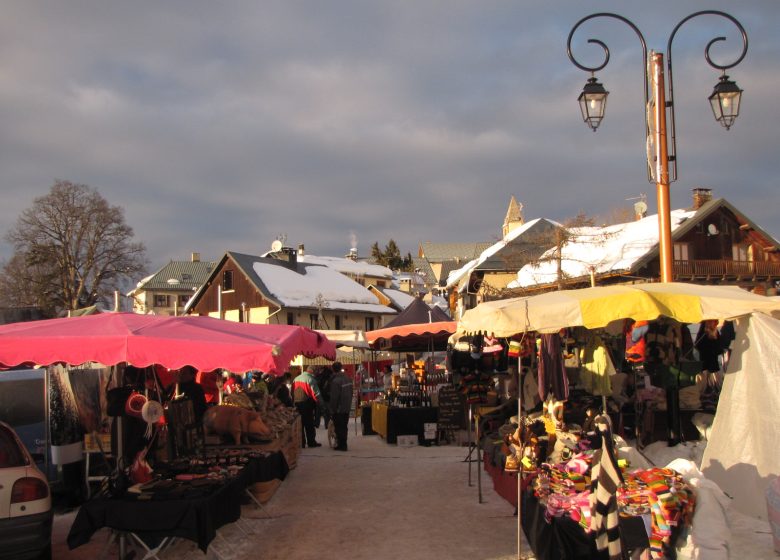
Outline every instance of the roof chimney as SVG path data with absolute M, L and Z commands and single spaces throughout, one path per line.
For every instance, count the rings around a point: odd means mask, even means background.
M 200 253 L 198 252 L 192 252 L 191 257 L 191 261 L 194 262 L 200 262 Z
M 356 261 L 358 260 L 358 251 L 356 247 L 351 247 L 348 254 L 347 253 L 346 258 Z
M 305 255 L 305 251 L 304 244 L 299 244 L 298 247 L 297 254 L 298 252 L 298 257 L 302 257 Z
M 297 256 L 298 254 L 296 250 L 290 247 L 283 247 L 282 252 L 283 258 L 281 259 L 287 261 L 289 267 L 295 270 L 297 266 Z
M 693 195 L 693 209 L 697 210 L 703 206 L 703 205 L 712 200 L 712 191 L 708 188 L 699 187 L 692 189 Z

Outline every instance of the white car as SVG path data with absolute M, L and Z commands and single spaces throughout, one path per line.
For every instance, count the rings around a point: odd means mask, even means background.
M 0 422 L 0 560 L 51 559 L 52 512 L 51 499 L 47 478 L 37 467 L 33 459 L 12 428 L 4 422 Z

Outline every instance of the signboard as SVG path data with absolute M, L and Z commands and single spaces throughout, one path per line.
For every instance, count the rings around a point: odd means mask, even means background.
M 438 424 L 439 430 L 458 430 L 465 427 L 465 404 L 463 396 L 454 386 L 448 385 L 443 385 L 438 392 Z
M 437 423 L 424 423 L 424 438 L 427 442 L 427 440 L 431 440 L 431 441 L 436 439 L 437 429 Z

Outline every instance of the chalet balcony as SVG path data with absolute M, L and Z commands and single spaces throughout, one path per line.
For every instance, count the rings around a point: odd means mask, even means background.
M 673 265 L 673 278 L 677 281 L 718 278 L 727 279 L 760 279 L 765 280 L 780 279 L 780 262 L 762 261 L 705 260 L 674 260 Z

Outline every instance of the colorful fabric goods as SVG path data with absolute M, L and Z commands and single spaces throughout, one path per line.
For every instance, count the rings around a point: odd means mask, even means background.
M 609 550 L 610 557 L 618 558 L 620 554 L 610 532 L 617 522 L 617 514 L 627 516 L 644 516 L 649 527 L 650 558 L 655 559 L 666 559 L 673 548 L 671 537 L 676 528 L 690 523 L 695 507 L 694 493 L 677 472 L 664 468 L 655 468 L 626 472 L 613 462 L 605 463 L 603 450 L 578 453 L 568 461 L 553 465 L 546 463 L 541 464 L 532 479 L 530 486 L 538 500 L 546 506 L 545 517 L 550 523 L 555 517 L 568 516 L 588 531 L 601 524 L 602 529 L 596 533 L 597 543 Z
M 487 394 L 491 387 L 489 377 L 481 372 L 475 371 L 463 377 L 461 381 L 462 385 L 461 389 L 465 396 L 467 404 L 483 404 L 487 402 Z
M 671 548 L 671 538 L 674 527 L 690 524 L 695 506 L 695 498 L 692 490 L 674 470 L 662 468 L 654 468 L 626 474 L 626 484 L 619 497 L 619 501 L 623 506 L 623 511 L 628 514 L 639 515 L 649 515 L 651 520 L 650 551 L 652 559 L 666 558 L 665 549 Z

